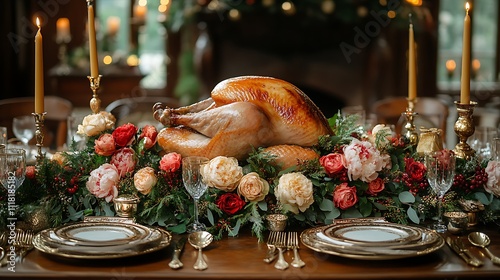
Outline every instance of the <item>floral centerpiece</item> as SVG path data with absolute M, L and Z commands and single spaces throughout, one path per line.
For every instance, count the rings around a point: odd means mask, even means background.
M 336 115 L 328 120 L 335 134 L 322 136 L 314 148 L 320 156 L 317 160 L 298 162 L 296 166 L 283 170 L 272 156 L 259 147 L 253 151 L 245 162 L 238 162 L 235 158 L 221 156 L 211 159 L 202 169 L 203 181 L 210 187 L 200 202 L 200 214 L 212 233 L 221 238 L 224 233 L 234 237 L 242 227 L 249 227 L 260 240 L 266 230 L 265 217 L 272 213 L 282 213 L 288 216 L 290 226 L 312 226 L 331 223 L 335 218 L 384 217 L 390 221 L 403 224 L 418 224 L 435 216 L 436 200 L 426 179 L 426 169 L 414 146 L 408 144 L 405 139 L 393 133 L 387 125 L 377 125 L 370 133 L 355 125 L 355 118 Z M 16 194 L 16 212 L 20 220 L 29 220 L 30 214 L 35 209 L 47 217 L 47 227 L 54 227 L 65 223 L 82 220 L 86 216 L 114 216 L 113 199 L 122 194 L 135 195 L 139 198 L 138 210 L 135 217 L 137 222 L 164 227 L 175 233 L 184 233 L 192 218 L 193 206 L 191 198 L 182 185 L 181 168 L 181 155 L 175 152 L 165 152 L 156 144 L 157 128 L 151 125 L 138 127 L 130 123 L 114 128 L 114 117 L 107 112 L 87 116 L 79 127 L 79 133 L 88 137 L 85 147 L 57 153 L 51 159 L 45 158 L 39 165 L 28 167 L 27 178 Z M 500 163 L 496 161 L 459 160 L 453 186 L 444 198 L 445 210 L 463 210 L 464 201 L 472 201 L 482 206 L 479 216 L 481 222 L 488 223 L 496 219 L 500 208 Z M 0 192 L 0 226 L 6 227 L 7 216 L 11 215 L 7 191 Z

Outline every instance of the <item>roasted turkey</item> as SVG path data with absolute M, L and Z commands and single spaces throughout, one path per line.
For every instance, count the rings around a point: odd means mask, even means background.
M 281 145 L 293 145 L 305 147 L 311 146 L 317 143 L 319 136 L 333 133 L 326 118 L 308 96 L 295 86 L 285 81 L 276 78 L 255 76 L 244 76 L 225 80 L 216 85 L 212 92 L 210 98 L 189 106 L 174 108 L 163 107 L 161 103 L 155 104 L 153 108 L 155 118 L 166 127 L 160 131 L 157 138 L 160 146 L 167 152 L 173 151 L 179 153 L 184 157 L 197 155 L 212 158 L 220 155 L 234 157 L 241 160 L 246 158 L 253 148 Z M 305 153 L 304 157 L 311 158 L 311 154 Z M 297 158 L 303 157 L 298 153 Z

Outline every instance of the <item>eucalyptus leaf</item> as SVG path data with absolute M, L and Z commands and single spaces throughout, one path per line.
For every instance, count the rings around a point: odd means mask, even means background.
M 319 207 L 321 211 L 329 212 L 333 211 L 335 208 L 335 206 L 332 200 L 325 198 L 324 197 Z
M 408 217 L 413 223 L 418 224 L 419 224 L 420 220 L 417 213 L 413 207 L 410 207 L 407 209 L 407 213 Z
M 398 197 L 401 202 L 402 203 L 407 204 L 411 204 L 415 202 L 415 196 L 408 191 L 404 191 L 400 193 L 399 193 Z

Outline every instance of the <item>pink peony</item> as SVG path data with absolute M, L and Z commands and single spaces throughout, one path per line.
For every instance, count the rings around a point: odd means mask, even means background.
M 161 160 L 160 161 L 160 169 L 167 172 L 174 172 L 178 170 L 180 168 L 181 164 L 181 155 L 177 153 L 173 152 L 172 152 L 163 156 Z
M 378 173 L 390 163 L 390 156 L 386 154 L 382 155 L 375 147 L 373 144 L 367 141 L 361 141 L 357 139 L 354 139 L 349 145 L 344 148 L 345 166 L 348 171 L 349 180 L 355 180 L 360 179 L 365 182 L 370 182 L 374 180 L 378 177 Z
M 119 150 L 111 157 L 111 159 L 110 163 L 114 165 L 117 169 L 119 173 L 120 177 L 123 177 L 128 173 L 133 171 L 135 167 L 136 163 L 136 159 L 134 150 L 130 148 L 126 147 Z
M 116 150 L 115 141 L 112 135 L 108 133 L 104 134 L 102 134 L 99 138 L 94 141 L 95 144 L 94 149 L 97 154 L 103 156 L 111 156 Z
M 487 166 L 485 170 L 488 176 L 488 180 L 484 189 L 488 192 L 493 194 L 498 197 L 500 197 L 500 161 L 495 161 L 491 160 L 493 161 L 489 161 Z
M 94 195 L 99 198 L 104 198 L 108 202 L 112 201 L 118 194 L 118 185 L 120 178 L 117 168 L 111 164 L 105 163 L 98 168 L 92 171 L 86 184 L 87 189 Z

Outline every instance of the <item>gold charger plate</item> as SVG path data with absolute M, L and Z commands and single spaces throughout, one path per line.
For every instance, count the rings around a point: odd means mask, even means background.
M 56 232 L 63 232 L 66 227 L 74 228 L 74 225 L 63 226 L 56 229 L 50 229 L 44 230 L 34 236 L 33 243 L 34 247 L 44 253 L 55 256 L 76 259 L 106 259 L 130 257 L 145 254 L 159 250 L 169 245 L 172 237 L 168 231 L 160 229 L 142 226 L 137 224 L 105 223 L 101 225 L 96 225 L 104 228 L 109 227 L 117 232 L 111 234 L 104 238 L 100 237 L 96 237 L 94 246 L 92 245 L 95 232 L 92 227 L 97 226 L 93 223 L 84 222 L 76 228 L 80 229 L 75 232 L 79 238 L 85 241 L 83 245 L 73 240 L 61 238 Z M 138 238 L 134 235 L 130 236 L 132 227 L 141 232 L 141 230 L 147 229 L 147 234 L 142 238 Z M 110 242 L 108 246 L 102 242 Z M 89 235 L 81 234 L 89 232 Z
M 319 252 L 348 258 L 364 260 L 386 260 L 406 258 L 424 255 L 434 252 L 443 247 L 444 243 L 444 239 L 437 233 L 431 230 L 414 227 L 422 232 L 422 238 L 418 241 L 405 244 L 389 246 L 364 246 L 347 242 L 338 241 L 331 239 L 330 241 L 324 234 L 324 230 L 330 226 L 323 226 L 309 229 L 302 232 L 300 238 L 302 243 L 307 247 L 315 251 Z

